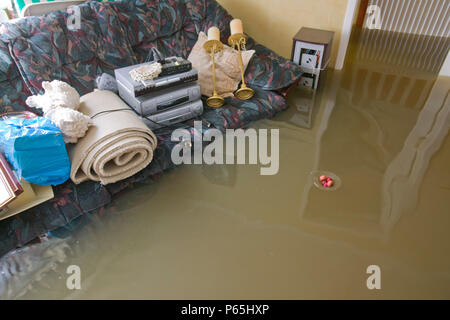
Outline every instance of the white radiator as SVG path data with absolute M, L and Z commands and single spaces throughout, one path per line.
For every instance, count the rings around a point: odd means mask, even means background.
M 375 62 L 386 65 L 400 66 L 424 72 L 438 73 L 450 47 L 450 0 L 369 0 L 366 15 L 358 42 L 357 59 Z
M 374 10 L 379 10 L 379 28 L 385 31 L 441 37 L 449 37 L 450 7 L 450 0 L 369 0 L 368 7 L 375 6 Z M 369 13 L 365 18 L 364 26 L 371 18 Z

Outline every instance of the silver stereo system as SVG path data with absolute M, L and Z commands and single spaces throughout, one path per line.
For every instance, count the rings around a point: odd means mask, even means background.
M 115 70 L 115 75 L 120 96 L 140 117 L 147 126 L 151 129 L 156 129 L 164 127 L 196 117 L 203 113 L 203 106 L 200 87 L 197 82 L 198 76 L 198 71 L 194 69 L 187 71 L 156 78 L 148 81 L 137 82 L 132 79 L 129 72 L 143 64 L 139 64 Z M 170 71 L 177 72 L 176 68 Z
M 177 86 L 181 84 L 193 82 L 198 80 L 198 71 L 194 69 L 181 73 L 158 77 L 152 80 L 138 81 L 133 80 L 130 75 L 130 71 L 148 63 L 141 64 L 115 69 L 115 75 L 118 85 L 128 91 L 132 95 L 136 97 Z
M 144 116 L 151 115 L 168 110 L 185 103 L 195 101 L 201 98 L 200 86 L 196 83 L 190 83 L 188 84 L 184 84 L 176 87 L 153 93 L 152 93 L 137 97 L 132 96 L 129 92 L 119 85 L 119 94 L 125 102 L 135 110 L 139 114 Z
M 172 124 L 184 121 L 200 115 L 203 113 L 203 104 L 201 100 L 199 100 L 192 102 L 185 103 L 173 109 L 168 110 L 163 112 L 152 115 L 146 116 L 141 116 L 141 118 L 146 125 L 152 130 L 171 125 Z

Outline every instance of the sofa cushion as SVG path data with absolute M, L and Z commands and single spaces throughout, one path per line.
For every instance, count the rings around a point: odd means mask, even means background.
M 139 63 L 143 62 L 152 47 L 157 47 L 164 56 L 170 56 L 174 55 L 187 57 L 196 40 L 199 31 L 192 20 L 191 7 L 197 8 L 202 5 L 203 1 L 196 1 L 193 5 L 191 0 L 185 1 L 153 1 L 149 0 L 133 1 L 122 0 L 113 3 L 109 3 L 116 13 L 124 27 L 127 39 L 135 53 Z
M 29 110 L 36 113 L 37 110 L 28 107 L 25 103 L 26 98 L 31 94 L 25 84 L 20 77 L 14 79 L 10 79 L 6 81 L 0 81 L 0 114 L 8 112 Z
M 123 39 L 124 32 L 116 16 L 108 5 L 95 2 L 91 2 L 74 7 L 80 14 L 79 28 L 69 28 L 68 23 L 72 22 L 74 10 L 70 9 L 63 11 L 59 11 L 42 16 L 30 17 L 18 21 L 11 26 L 9 45 L 10 52 L 25 82 L 32 94 L 37 94 L 42 92 L 41 82 L 57 79 L 68 82 L 83 95 L 93 90 L 96 76 L 104 72 L 112 74 L 115 68 L 132 64 L 136 62 L 134 55 L 131 49 Z
M 241 100 L 233 96 L 225 98 L 225 103 L 223 107 L 219 108 L 206 108 L 201 118 L 207 121 L 222 131 L 229 128 L 235 129 L 245 127 L 257 120 L 264 118 L 271 118 L 279 112 L 288 108 L 288 105 L 285 99 L 274 91 L 268 91 L 257 87 L 253 87 L 255 93 L 251 100 Z
M 0 114 L 5 112 L 29 110 L 25 103 L 25 99 L 30 93 L 24 82 L 20 76 L 19 72 L 13 60 L 9 54 L 7 43 L 0 40 Z
M 7 44 L 2 41 L 0 41 L 0 82 L 6 81 L 11 78 L 17 78 L 19 75 L 18 71 L 15 65 L 13 60 L 10 55 L 8 49 Z

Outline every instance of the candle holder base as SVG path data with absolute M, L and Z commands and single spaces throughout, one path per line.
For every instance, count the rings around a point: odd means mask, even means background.
M 206 101 L 208 106 L 213 108 L 217 108 L 223 106 L 225 100 L 224 99 L 224 98 L 216 94 L 207 99 L 207 101 Z
M 235 94 L 236 97 L 241 100 L 247 100 L 253 97 L 254 93 L 254 90 L 248 87 L 242 87 L 236 91 Z
M 211 54 L 217 53 L 223 50 L 223 45 L 220 41 L 216 40 L 209 40 L 204 43 L 203 47 L 205 50 L 206 51 Z
M 238 45 L 244 45 L 244 47 L 247 40 L 247 36 L 245 34 L 239 33 L 235 33 L 237 34 L 233 34 L 228 38 L 228 42 L 229 46 L 233 48 Z

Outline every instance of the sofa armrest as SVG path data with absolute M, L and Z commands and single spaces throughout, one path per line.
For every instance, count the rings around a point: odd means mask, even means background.
M 58 0 L 50 2 L 42 2 L 34 3 L 36 2 L 26 4 L 20 12 L 21 17 L 33 16 L 46 14 L 52 12 L 60 10 L 64 10 L 71 6 L 80 4 L 86 1 L 83 0 Z
M 279 55 L 270 49 L 258 43 L 253 39 L 250 36 L 247 42 L 247 49 L 255 50 L 255 54 L 250 61 L 246 71 L 245 78 L 246 82 L 251 86 L 256 86 L 266 90 L 276 90 L 284 95 L 288 92 L 290 87 L 298 82 L 303 72 L 301 70 L 300 66 L 289 60 Z

